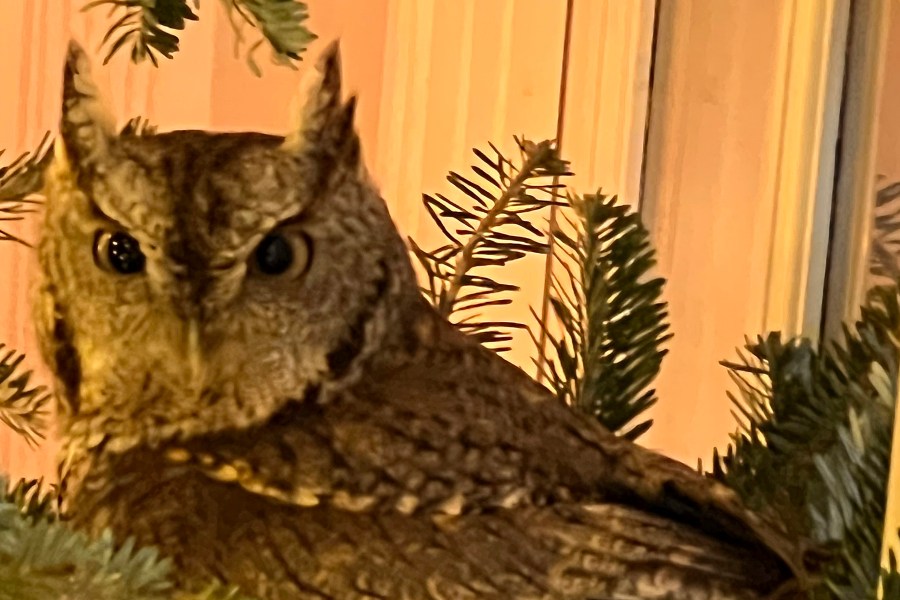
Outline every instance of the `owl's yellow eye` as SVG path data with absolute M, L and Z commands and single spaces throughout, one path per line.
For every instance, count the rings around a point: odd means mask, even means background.
M 105 270 L 124 275 L 136 274 L 144 270 L 146 260 L 139 243 L 134 237 L 122 231 L 109 232 L 101 230 L 96 234 L 93 251 L 94 260 L 97 265 Z
M 291 278 L 296 277 L 304 273 L 309 265 L 311 253 L 311 242 L 307 236 L 299 232 L 286 230 L 271 233 L 264 238 L 254 251 L 251 265 L 253 272 L 268 276 L 277 276 L 281 278 Z

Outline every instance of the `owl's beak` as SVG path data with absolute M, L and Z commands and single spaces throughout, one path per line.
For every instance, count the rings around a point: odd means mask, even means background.
M 200 332 L 200 324 L 196 318 L 191 318 L 187 323 L 186 332 L 185 349 L 186 357 L 192 381 L 196 382 L 204 380 L 203 365 L 203 350 L 201 345 Z

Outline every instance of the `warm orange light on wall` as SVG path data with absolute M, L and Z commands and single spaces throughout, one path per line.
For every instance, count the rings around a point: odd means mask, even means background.
M 579 191 L 616 193 L 636 205 L 643 185 L 645 216 L 659 250 L 661 274 L 671 279 L 667 292 L 675 338 L 658 384 L 661 399 L 647 443 L 691 464 L 726 442 L 734 426 L 725 392 L 730 383 L 717 361 L 731 356 L 746 334 L 760 333 L 773 324 L 764 320 L 776 210 L 783 126 L 789 117 L 779 103 L 792 83 L 785 70 L 790 28 L 797 24 L 796 2 L 777 0 L 664 0 L 657 49 L 650 132 L 646 131 L 656 0 L 574 0 L 563 129 L 563 151 L 577 174 L 571 182 Z M 556 136 L 567 5 L 565 0 L 310 0 L 311 28 L 320 38 L 309 51 L 308 62 L 326 42 L 340 36 L 347 86 L 360 94 L 358 120 L 367 161 L 402 231 L 428 247 L 436 234 L 420 204 L 421 192 L 447 191 L 446 172 L 468 169 L 471 147 L 493 142 L 510 150 L 514 133 L 542 139 Z M 144 116 L 164 128 L 252 129 L 280 133 L 288 121 L 288 106 L 300 73 L 272 67 L 258 80 L 233 53 L 233 39 L 219 3 L 203 3 L 200 21 L 187 26 L 180 55 L 157 68 L 129 65 L 124 52 L 98 72 L 120 117 Z M 0 7 L 0 80 L 10 93 L 0 95 L 0 143 L 12 156 L 33 146 L 57 121 L 60 64 L 70 35 L 95 49 L 108 24 L 104 11 L 79 12 L 80 0 L 8 0 Z M 26 292 L 34 266 L 29 249 L 6 244 L 0 250 L 0 341 L 25 351 L 36 364 Z M 53 473 L 52 445 L 33 453 L 8 431 L 0 429 L 0 470 L 30 476 Z M 517 303 L 504 311 L 504 318 L 531 323 L 530 308 L 541 306 L 543 259 L 534 256 L 510 268 L 507 276 L 523 288 Z M 531 371 L 533 344 L 525 332 L 516 338 L 510 359 Z M 33 239 L 35 218 L 19 230 Z

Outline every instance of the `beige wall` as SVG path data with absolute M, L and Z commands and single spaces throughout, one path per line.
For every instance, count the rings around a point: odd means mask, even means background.
M 655 414 L 664 424 L 651 430 L 645 441 L 691 464 L 700 456 L 709 459 L 711 447 L 725 445 L 734 426 L 726 390 L 735 391 L 719 361 L 736 358 L 735 348 L 769 330 L 817 338 L 820 323 L 845 43 L 849 11 L 847 0 L 663 0 L 659 4 L 658 48 L 648 140 L 642 215 L 653 236 L 660 258 L 659 272 L 667 278 L 674 340 L 659 380 L 660 404 Z
M 648 444 L 664 448 L 686 461 L 696 462 L 697 455 L 709 460 L 713 446 L 727 444 L 731 407 L 724 393 L 732 384 L 718 361 L 734 357 L 734 350 L 748 334 L 762 333 L 767 277 L 768 247 L 772 233 L 774 198 L 771 186 L 777 157 L 777 126 L 780 113 L 777 98 L 780 29 L 785 27 L 781 0 L 762 0 L 751 3 L 735 0 L 718 2 L 670 0 L 663 2 L 659 37 L 670 51 L 657 62 L 643 213 L 659 253 L 660 273 L 668 279 L 667 293 L 675 337 L 659 380 L 660 404 L 655 414 L 667 425 L 646 435 Z
M 793 15 L 779 0 L 665 0 L 668 37 L 659 43 L 664 60 L 658 63 L 651 145 L 646 172 L 646 216 L 660 254 L 660 272 L 671 279 L 667 292 L 675 337 L 659 384 L 661 400 L 647 443 L 691 464 L 725 442 L 734 425 L 725 393 L 729 383 L 717 361 L 731 356 L 745 335 L 763 331 L 762 309 L 768 278 L 782 110 L 776 103 L 786 88 L 784 39 Z M 494 141 L 509 150 L 514 133 L 536 138 L 556 136 L 565 26 L 566 0 L 310 0 L 311 29 L 321 36 L 310 56 L 326 41 L 340 35 L 348 86 L 360 93 L 359 122 L 367 159 L 401 229 L 426 246 L 437 238 L 420 204 L 421 192 L 448 191 L 447 170 L 468 170 L 472 146 Z M 635 203 L 641 180 L 654 0 L 575 0 L 562 147 L 578 175 L 573 182 L 582 192 L 603 188 Z M 258 80 L 232 54 L 232 39 L 218 3 L 205 3 L 200 23 L 189 23 L 181 55 L 157 69 L 129 66 L 123 55 L 99 71 L 120 116 L 144 115 L 164 128 L 247 129 L 281 132 L 288 118 L 286 107 L 300 74 L 272 67 Z M 0 10 L 0 82 L 12 82 L 13 93 L 0 93 L 0 145 L 15 153 L 32 147 L 56 123 L 60 67 L 67 37 L 74 36 L 94 48 L 105 30 L 103 12 L 79 13 L 77 0 L 3 0 Z M 37 361 L 28 324 L 26 290 L 33 267 L 29 250 L 7 245 L 0 247 L 0 341 L 30 352 L 33 364 Z M 51 472 L 50 446 L 38 453 L 29 452 L 16 438 L 0 430 L 0 471 L 32 475 Z M 512 267 L 507 275 L 523 287 L 523 295 L 503 316 L 531 323 L 529 308 L 541 302 L 543 264 L 537 259 Z M 530 370 L 533 345 L 523 333 L 509 358 Z
M 900 96 L 900 71 L 892 66 L 900 64 L 900 2 L 894 0 L 891 5 L 884 62 L 889 67 L 884 69 L 877 129 L 876 173 L 884 176 L 890 181 L 900 181 L 900 106 L 897 101 Z

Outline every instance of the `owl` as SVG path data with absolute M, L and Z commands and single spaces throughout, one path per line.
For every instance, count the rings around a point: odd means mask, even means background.
M 365 168 L 354 122 L 355 100 L 342 97 L 338 44 L 332 44 L 306 81 L 296 125 L 283 137 L 253 133 L 116 131 L 99 98 L 84 51 L 73 43 L 66 57 L 60 134 L 46 185 L 45 222 L 39 248 L 41 278 L 35 311 L 42 351 L 57 380 L 66 465 L 65 514 L 73 526 L 94 535 L 109 527 L 118 539 L 133 538 L 173 559 L 177 584 L 184 588 L 218 579 L 262 600 L 337 599 L 738 599 L 798 597 L 809 576 L 804 547 L 771 521 L 747 510 L 732 491 L 685 466 L 611 434 L 594 420 L 563 405 L 524 372 L 466 336 L 437 314 L 421 295 L 406 246 Z

